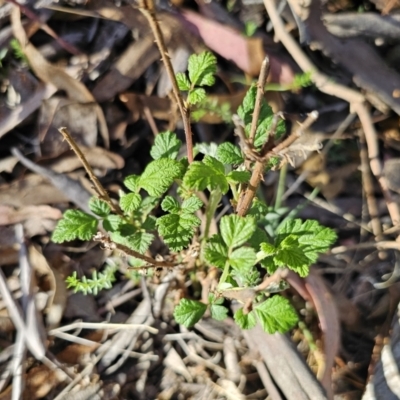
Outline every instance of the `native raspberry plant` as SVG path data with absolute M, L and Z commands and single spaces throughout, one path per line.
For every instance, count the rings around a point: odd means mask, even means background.
M 118 204 L 112 201 L 97 180 L 84 158 L 80 155 L 98 193 L 89 203 L 92 215 L 76 210 L 67 210 L 53 233 L 52 240 L 59 243 L 74 240 L 99 240 L 104 247 L 119 250 L 131 256 L 138 267 L 173 268 L 184 268 L 188 262 L 198 270 L 220 269 L 219 285 L 209 294 L 208 305 L 196 299 L 181 299 L 174 312 L 175 321 L 188 327 L 199 321 L 208 310 L 213 318 L 220 320 L 226 318 L 229 312 L 227 300 L 235 299 L 243 305 L 233 315 L 240 328 L 249 329 L 258 321 L 266 332 L 285 332 L 297 323 L 297 313 L 288 299 L 278 293 L 286 288 L 285 282 L 269 280 L 279 269 L 288 268 L 303 277 L 307 276 L 310 265 L 316 262 L 319 253 L 325 252 L 336 239 L 334 232 L 315 221 L 285 218 L 285 210 L 272 208 L 258 198 L 255 192 L 263 174 L 285 162 L 285 151 L 298 136 L 284 139 L 285 122 L 273 112 L 260 93 L 265 83 L 251 86 L 234 120 L 240 145 L 229 143 L 196 145 L 197 159 L 189 164 L 186 157 L 178 157 L 182 143 L 175 133 L 167 131 L 158 135 L 150 152 L 152 158 L 141 175 L 129 175 L 124 180 L 125 189 L 121 191 Z M 207 52 L 189 58 L 188 74 L 177 74 L 177 81 L 187 107 L 191 108 L 206 98 L 205 86 L 211 86 L 215 81 L 216 59 L 211 53 Z M 78 278 L 76 274 L 67 279 L 68 286 L 82 292 L 97 294 L 99 290 L 111 287 L 115 269 L 107 268 L 104 272 L 93 274 L 92 278 Z M 217 234 L 211 235 L 210 228 L 216 218 L 223 196 L 233 205 L 219 221 Z M 156 240 L 162 240 L 169 254 L 161 260 L 148 255 L 149 246 Z M 79 150 L 65 129 L 61 131 L 78 155 Z M 198 245 L 199 250 L 192 254 L 186 249 Z M 198 216 L 203 216 L 204 225 Z M 207 198 L 206 205 L 201 199 Z

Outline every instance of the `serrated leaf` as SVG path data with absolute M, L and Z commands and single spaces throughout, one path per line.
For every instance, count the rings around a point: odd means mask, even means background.
M 144 198 L 143 199 L 139 209 L 142 214 L 146 215 L 150 213 L 157 205 L 159 201 L 158 197 L 148 196 Z
M 264 218 L 270 210 L 270 209 L 265 203 L 261 201 L 257 198 L 254 198 L 250 210 L 249 210 L 247 215 L 251 215 L 255 217 L 257 219 L 255 220 L 260 220 Z
M 262 242 L 260 246 L 260 251 L 257 255 L 258 258 L 260 259 L 273 255 L 277 252 L 277 250 L 274 245 L 268 242 Z
M 161 208 L 165 211 L 167 211 L 171 213 L 177 213 L 179 212 L 181 207 L 179 203 L 176 199 L 171 196 L 166 196 L 162 202 L 161 204 Z
M 154 235 L 146 232 L 140 231 L 136 231 L 135 233 L 128 235 L 123 235 L 119 231 L 111 233 L 111 239 L 115 242 L 126 246 L 133 250 L 143 254 L 147 251 L 150 245 L 154 239 Z
M 204 89 L 202 88 L 196 88 L 192 90 L 191 90 L 188 95 L 187 102 L 191 105 L 195 105 L 203 101 L 206 97 L 206 93 Z
M 94 217 L 83 212 L 79 210 L 67 210 L 64 214 L 62 219 L 58 221 L 57 225 L 52 235 L 52 241 L 56 243 L 61 243 L 65 241 L 71 241 L 76 239 L 85 240 L 90 240 L 97 231 L 98 220 Z
M 128 193 L 130 194 L 122 195 L 120 199 L 119 203 L 122 210 L 127 213 L 130 213 L 138 209 L 141 203 L 141 196 L 137 193 Z
M 248 241 L 248 242 L 255 250 L 259 250 L 260 248 L 260 244 L 268 241 L 268 236 L 264 230 L 258 227 L 257 227 L 251 238 Z
M 149 215 L 142 224 L 141 227 L 143 229 L 147 231 L 154 230 L 156 229 L 156 223 L 157 219 L 155 216 L 151 215 Z
M 229 142 L 225 142 L 220 145 L 217 150 L 216 158 L 224 164 L 226 165 L 235 164 L 240 164 L 244 162 L 244 160 L 240 149 L 236 146 Z
M 183 201 L 183 202 L 181 206 L 182 210 L 187 213 L 193 213 L 200 209 L 203 205 L 203 203 L 197 196 L 193 196 Z
M 231 171 L 226 177 L 227 181 L 231 183 L 245 183 L 249 182 L 251 175 L 252 174 L 248 171 Z
M 157 219 L 156 224 L 159 233 L 163 238 L 165 243 L 174 251 L 179 251 L 188 246 L 194 234 L 194 229 L 202 223 L 199 218 L 191 214 L 181 213 L 183 214 L 171 214 L 163 216 Z
M 216 58 L 211 52 L 206 51 L 198 55 L 194 54 L 189 57 L 188 64 L 189 79 L 193 85 L 200 86 L 208 85 L 209 86 L 213 85 L 215 81 L 214 75 L 217 70 L 216 64 L 217 62 Z
M 206 155 L 213 156 L 211 157 L 217 158 L 217 154 L 218 148 L 217 144 L 213 142 L 209 143 L 197 143 L 194 148 L 194 150 L 196 154 L 199 153 Z
M 298 317 L 296 312 L 293 307 L 287 299 L 278 295 L 276 295 L 268 299 L 261 304 L 257 305 L 254 310 L 265 332 L 272 334 L 276 332 L 284 333 L 295 326 L 298 321 Z
M 173 183 L 175 179 L 180 178 L 182 173 L 182 164 L 175 160 L 167 158 L 160 158 L 149 163 L 140 178 L 139 182 L 139 186 L 146 190 L 151 196 L 159 197 L 163 195 Z
M 110 206 L 104 201 L 95 197 L 92 197 L 89 202 L 89 207 L 92 212 L 97 215 L 101 217 L 105 217 L 110 214 L 111 210 Z
M 104 219 L 102 223 L 105 230 L 109 232 L 113 232 L 117 231 L 124 222 L 124 221 L 121 217 L 117 215 L 113 214 L 109 215 Z
M 179 90 L 184 91 L 188 91 L 190 88 L 190 82 L 185 73 L 177 73 L 176 76 L 175 74 L 179 89 Z
M 210 238 L 205 248 L 204 257 L 206 261 L 209 265 L 218 267 L 222 269 L 224 268 L 226 263 L 228 260 L 228 249 L 224 243 L 223 244 L 222 239 L 219 235 L 215 235 Z
M 221 222 L 220 227 L 221 235 L 224 241 L 229 248 L 237 247 L 245 243 L 253 234 L 256 228 L 256 223 L 254 218 L 248 216 L 244 217 L 241 217 L 237 215 L 229 215 L 221 218 Z
M 126 187 L 131 191 L 133 192 L 137 191 L 138 187 L 139 179 L 140 181 L 140 176 L 136 175 L 130 175 L 126 177 L 123 182 Z
M 248 272 L 250 268 L 254 266 L 256 262 L 256 254 L 253 248 L 247 247 L 240 247 L 232 252 L 229 257 L 229 262 L 232 267 L 241 272 L 244 273 Z
M 228 313 L 229 309 L 224 306 L 216 304 L 212 304 L 210 307 L 211 317 L 216 320 L 221 321 L 227 318 Z
M 178 154 L 182 144 L 181 140 L 178 139 L 175 133 L 168 131 L 161 133 L 157 135 L 155 139 L 154 144 L 151 149 L 150 153 L 153 159 L 168 158 L 175 160 Z
M 198 301 L 185 299 L 181 299 L 179 304 L 175 307 L 174 314 L 175 321 L 180 324 L 188 328 L 196 324 L 202 317 L 207 309 L 207 305 Z
M 227 180 L 225 176 L 224 165 L 216 159 L 210 156 L 205 156 L 202 162 L 198 161 L 194 161 L 189 167 L 183 179 L 183 185 L 188 188 L 201 191 L 207 188 L 211 190 L 219 188 L 224 195 L 228 191 L 229 187 Z
M 234 317 L 235 320 L 238 325 L 241 329 L 252 329 L 256 324 L 256 319 L 254 311 L 250 312 L 251 313 L 245 314 L 243 312 L 243 308 L 240 308 L 235 312 Z

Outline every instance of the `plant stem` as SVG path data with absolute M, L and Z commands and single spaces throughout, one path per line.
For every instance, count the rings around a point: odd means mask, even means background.
M 286 162 L 282 167 L 279 174 L 279 178 L 277 191 L 275 204 L 274 209 L 277 210 L 281 207 L 282 203 L 282 197 L 284 193 L 287 173 L 288 165 Z
M 209 200 L 206 211 L 206 222 L 204 232 L 203 239 L 207 239 L 209 236 L 209 232 L 212 220 L 214 217 L 217 208 L 221 200 L 222 196 L 221 190 L 219 188 L 211 191 Z
M 172 91 L 181 114 L 184 127 L 186 141 L 188 161 L 189 163 L 193 163 L 193 145 L 190 121 L 190 111 L 186 105 L 181 95 L 170 58 L 159 23 L 155 14 L 154 0 L 139 0 L 140 7 L 139 5 L 140 10 L 144 15 L 148 21 L 151 28 L 161 55 L 162 60 L 172 84 Z
M 113 212 L 123 217 L 124 216 L 119 207 L 114 204 L 109 196 L 107 192 L 98 179 L 94 173 L 94 172 L 84 155 L 77 144 L 68 131 L 66 127 L 62 127 L 58 129 L 70 146 L 76 155 L 80 160 L 89 176 L 90 179 L 99 198 L 105 201 L 111 208 Z
M 226 279 L 228 278 L 230 269 L 230 265 L 229 262 L 226 262 L 224 269 L 219 281 L 218 286 L 218 290 L 222 284 L 225 283 Z

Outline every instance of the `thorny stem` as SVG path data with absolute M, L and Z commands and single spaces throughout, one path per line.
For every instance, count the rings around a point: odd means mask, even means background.
M 80 160 L 89 176 L 90 179 L 99 198 L 103 200 L 110 206 L 114 213 L 124 217 L 121 211 L 112 201 L 107 192 L 98 179 L 94 173 L 94 172 L 84 155 L 77 144 L 68 131 L 66 127 L 62 127 L 58 130 L 63 136 L 66 141 L 67 141 L 71 148 Z
M 162 58 L 162 60 L 172 84 L 172 91 L 181 114 L 184 127 L 186 141 L 188 161 L 189 163 L 193 163 L 193 145 L 190 121 L 190 111 L 186 105 L 181 95 L 170 58 L 159 23 L 155 14 L 154 0 L 140 0 L 139 5 L 140 11 L 142 12 L 148 21 L 154 36 Z
M 259 77 L 257 85 L 257 92 L 256 96 L 255 105 L 252 117 L 252 121 L 249 135 L 249 139 L 248 139 L 251 144 L 254 144 L 255 134 L 256 134 L 257 126 L 261 109 L 264 93 L 264 89 L 267 78 L 269 73 L 270 67 L 269 58 L 266 56 L 262 63 Z

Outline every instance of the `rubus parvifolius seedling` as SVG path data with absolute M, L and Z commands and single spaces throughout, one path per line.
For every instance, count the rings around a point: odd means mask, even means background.
M 250 87 L 235 117 L 235 131 L 240 140 L 238 146 L 231 143 L 197 145 L 197 159 L 189 164 L 186 158 L 178 158 L 182 143 L 175 133 L 167 131 L 157 135 L 150 153 L 152 158 L 141 175 L 129 175 L 124 180 L 125 189 L 121 191 L 118 204 L 113 202 L 97 180 L 94 185 L 99 195 L 90 201 L 91 215 L 78 210 L 67 210 L 53 233 L 52 240 L 57 243 L 73 240 L 99 240 L 104 247 L 119 250 L 133 257 L 138 267 L 179 268 L 184 271 L 189 263 L 191 269 L 207 271 L 217 267 L 220 271 L 218 286 L 209 295 L 207 304 L 195 298 L 183 298 L 175 308 L 174 315 L 176 321 L 188 327 L 199 321 L 208 309 L 213 318 L 221 320 L 228 316 L 227 300 L 235 300 L 243 305 L 234 314 L 235 321 L 242 329 L 250 329 L 258 321 L 267 333 L 285 332 L 296 324 L 299 317 L 288 299 L 278 293 L 287 287 L 277 274 L 282 269 L 288 268 L 303 277 L 307 276 L 311 264 L 315 263 L 319 253 L 326 252 L 336 239 L 336 234 L 316 221 L 284 218 L 286 212 L 273 209 L 256 196 L 256 190 L 263 175 L 273 168 L 277 168 L 285 162 L 284 153 L 299 135 L 298 131 L 282 141 L 285 130 L 284 121 L 274 113 L 260 93 L 260 82 Z M 187 95 L 184 100 L 187 107 L 193 107 L 207 97 L 204 87 L 214 84 L 217 60 L 211 53 L 205 52 L 189 58 L 188 74 L 177 74 L 178 87 Z M 115 269 L 107 268 L 104 272 L 93 274 L 92 278 L 78 278 L 75 274 L 67 279 L 68 286 L 77 291 L 96 294 L 112 285 Z M 149 246 L 156 240 L 162 240 L 170 255 L 160 260 L 148 255 Z M 232 206 L 218 221 L 218 233 L 211 235 L 211 226 L 216 220 L 223 197 L 229 200 Z M 64 128 L 63 134 L 78 154 L 79 150 Z M 88 164 L 83 161 L 92 180 L 96 179 Z M 194 246 L 200 250 L 189 254 L 188 249 Z M 256 121 L 253 114 L 257 111 Z

